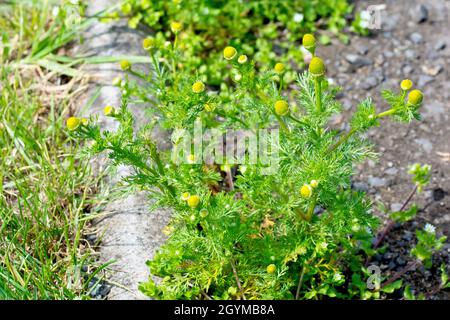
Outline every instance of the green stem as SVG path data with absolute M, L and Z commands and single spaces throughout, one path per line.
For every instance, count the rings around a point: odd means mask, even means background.
M 396 111 L 396 109 L 392 108 L 388 110 L 380 113 L 377 115 L 376 116 L 377 118 L 381 118 L 386 116 L 394 114 Z
M 315 77 L 314 80 L 315 91 L 316 105 L 317 112 L 321 112 L 322 110 L 321 91 L 321 82 L 319 77 Z
M 283 86 L 283 78 L 284 74 L 282 73 L 280 76 L 279 91 L 279 95 L 281 95 L 281 93 Z
M 309 223 L 312 219 L 313 213 L 314 215 L 314 210 L 316 206 L 317 202 L 317 198 L 315 196 L 314 199 L 310 202 L 307 213 L 306 218 L 307 216 L 307 221 L 309 221 Z
M 330 154 L 332 152 L 351 137 L 353 134 L 357 132 L 357 130 L 355 129 L 351 129 L 348 133 L 340 137 L 340 138 L 337 143 L 336 143 L 329 148 L 326 153 L 326 155 Z
M 283 120 L 278 114 L 274 113 L 275 116 L 280 124 L 280 126 L 283 130 L 284 132 L 285 130 L 285 133 L 289 134 L 290 132 L 289 128 L 286 125 Z

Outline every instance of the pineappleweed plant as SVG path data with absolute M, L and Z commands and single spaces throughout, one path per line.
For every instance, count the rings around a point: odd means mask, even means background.
M 341 105 L 334 99 L 338 89 L 328 86 L 324 61 L 316 55 L 316 42 L 313 35 L 305 35 L 302 45 L 314 55 L 307 71 L 298 75 L 297 89 L 291 90 L 282 82 L 286 66 L 279 64 L 265 71 L 256 72 L 251 58 L 232 47 L 225 47 L 223 54 L 230 66 L 220 88 L 208 86 L 206 79 L 194 74 L 185 74 L 178 66 L 177 29 L 172 28 L 176 36 L 170 54 L 163 56 L 154 48 L 152 38 L 144 40 L 143 45 L 152 58 L 154 70 L 151 74 L 141 74 L 126 60 L 120 64 L 128 75 L 113 80 L 122 92 L 121 106 L 105 106 L 104 115 L 115 119 L 119 125 L 116 131 L 101 131 L 94 118 L 88 119 L 70 118 L 67 124 L 72 136 L 91 141 L 90 153 L 107 153 L 113 163 L 131 166 L 134 173 L 123 179 L 128 186 L 147 191 L 150 198 L 156 199 L 155 207 L 168 207 L 172 209 L 171 221 L 163 231 L 169 238 L 148 264 L 152 274 L 162 279 L 157 283 L 150 279 L 139 287 L 146 295 L 163 299 L 314 299 L 325 297 L 352 298 L 367 298 L 380 296 L 367 294 L 364 282 L 368 275 L 364 261 L 379 223 L 371 212 L 371 203 L 364 193 L 350 189 L 354 165 L 376 155 L 362 134 L 388 117 L 396 121 L 407 122 L 420 118 L 419 111 L 423 98 L 421 91 L 412 88 L 412 83 L 403 81 L 398 93 L 386 90 L 382 93 L 387 103 L 385 108 L 377 108 L 370 98 L 361 101 L 351 119 L 349 132 L 342 133 L 329 127 L 329 118 L 341 110 Z M 222 163 L 204 164 L 196 154 L 188 154 L 184 162 L 174 163 L 171 152 L 159 149 L 151 134 L 157 124 L 163 129 L 175 132 L 180 129 L 192 134 L 197 121 L 206 129 L 227 130 L 254 130 L 263 128 L 280 128 L 278 143 L 270 150 L 276 150 L 279 166 L 275 174 L 263 174 L 265 163 L 233 164 L 228 158 Z M 130 102 L 149 105 L 149 124 L 135 130 L 133 117 L 127 107 Z M 148 81 L 146 86 L 139 86 L 128 78 L 129 73 Z M 174 134 L 171 138 L 175 148 L 184 137 Z

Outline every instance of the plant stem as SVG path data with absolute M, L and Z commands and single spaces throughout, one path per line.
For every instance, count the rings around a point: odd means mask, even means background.
M 330 154 L 332 152 L 337 148 L 343 143 L 349 139 L 356 131 L 355 129 L 351 129 L 348 133 L 340 137 L 340 138 L 337 143 L 336 143 L 329 148 L 326 153 L 326 155 Z
M 315 90 L 316 106 L 317 112 L 321 112 L 322 110 L 321 91 L 321 83 L 320 78 L 316 77 L 315 76 L 314 81 Z
M 394 226 L 395 222 L 394 220 L 390 220 L 389 222 L 380 234 L 380 235 L 374 245 L 374 249 L 377 249 L 384 239 L 392 227 Z M 399 211 L 403 211 L 411 200 L 417 191 L 418 188 L 417 185 L 416 185 L 409 195 Z
M 300 292 L 303 282 L 304 275 L 305 271 L 305 265 L 303 265 L 299 281 L 297 288 L 296 294 L 295 296 L 295 300 L 298 300 L 299 298 Z
M 280 92 L 278 92 L 281 97 L 281 93 L 283 86 L 283 78 L 284 74 L 281 74 L 280 76 L 279 91 Z
M 398 279 L 403 275 L 417 266 L 420 262 L 421 261 L 417 260 L 412 263 L 408 264 L 405 268 L 396 273 L 389 279 L 382 284 L 381 287 L 382 288 L 392 283 Z
M 395 113 L 396 111 L 396 109 L 392 108 L 388 110 L 380 113 L 376 116 L 377 118 L 381 118 Z
M 233 272 L 238 288 L 241 293 L 242 296 L 244 300 L 246 300 L 244 294 L 243 295 L 243 290 L 237 273 L 233 260 L 233 258 L 230 262 L 232 267 Z
M 314 210 L 316 206 L 317 202 L 317 198 L 315 197 L 311 202 L 308 208 L 307 215 L 306 214 L 307 221 L 309 221 L 310 222 L 314 213 Z
M 281 117 L 275 113 L 274 114 L 278 121 L 280 125 L 280 126 L 285 133 L 290 134 L 290 130 L 289 129 L 286 125 Z

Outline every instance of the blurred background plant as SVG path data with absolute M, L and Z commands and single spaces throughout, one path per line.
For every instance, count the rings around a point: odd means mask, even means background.
M 179 46 L 182 50 L 180 66 L 206 77 L 210 85 L 220 86 L 222 75 L 227 66 L 226 62 L 220 58 L 221 52 L 226 45 L 232 45 L 242 52 L 253 57 L 258 68 L 262 66 L 273 66 L 280 61 L 289 66 L 284 79 L 288 84 L 295 80 L 295 72 L 304 66 L 302 51 L 299 50 L 301 37 L 306 33 L 322 29 L 322 36 L 318 38 L 322 44 L 330 44 L 330 36 L 334 35 L 343 41 L 348 41 L 347 35 L 342 32 L 351 23 L 353 7 L 347 0 L 335 0 L 289 1 L 281 0 L 259 1 L 223 0 L 218 1 L 202 0 L 185 1 L 181 0 L 161 1 L 139 0 L 126 0 L 121 7 L 121 14 L 129 18 L 129 26 L 136 29 L 140 22 L 150 27 L 156 40 L 156 46 L 160 48 L 168 47 L 174 37 L 170 27 L 171 22 L 181 23 L 182 29 L 179 34 Z M 367 34 L 367 28 L 356 21 L 350 29 L 361 34 Z M 113 13 L 106 20 L 119 18 L 119 13 Z

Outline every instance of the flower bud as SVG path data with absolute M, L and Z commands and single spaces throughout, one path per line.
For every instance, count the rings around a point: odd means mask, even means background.
M 232 60 L 237 54 L 237 50 L 235 48 L 231 46 L 228 46 L 224 49 L 223 54 L 224 58 L 228 60 Z
M 271 274 L 276 272 L 276 266 L 275 264 L 272 264 L 268 265 L 266 269 L 267 273 Z
M 275 113 L 280 116 L 284 116 L 288 114 L 289 112 L 289 106 L 287 102 L 283 100 L 279 100 L 275 102 Z
M 113 116 L 115 113 L 115 108 L 111 106 L 110 107 L 109 105 L 104 107 L 103 112 L 105 116 Z
M 302 43 L 305 49 L 312 53 L 314 55 L 316 45 L 316 41 L 314 35 L 310 34 L 306 34 L 303 36 Z
M 183 192 L 181 196 L 181 200 L 186 201 L 189 199 L 190 195 L 190 193 L 188 192 Z
M 315 77 L 322 77 L 325 73 L 325 65 L 322 59 L 318 57 L 313 57 L 309 65 L 309 72 Z
M 208 112 L 213 112 L 215 109 L 215 105 L 210 103 L 206 103 L 204 106 L 204 109 Z
M 412 104 L 413 105 L 419 105 L 422 103 L 423 99 L 423 93 L 419 90 L 415 89 L 410 92 L 408 96 L 408 103 Z
M 201 218 L 206 218 L 208 215 L 209 214 L 207 209 L 204 208 L 200 210 L 200 214 L 199 212 Z
M 404 79 L 405 80 L 401 81 L 401 84 L 400 85 L 402 90 L 407 91 L 405 90 L 409 90 L 411 89 L 413 85 L 412 81 L 408 79 Z
M 307 199 L 311 197 L 312 193 L 312 187 L 310 185 L 306 184 L 305 184 L 301 187 L 300 192 L 300 193 L 302 197 Z
M 317 188 L 319 184 L 320 183 L 316 180 L 311 180 L 310 185 L 312 188 Z
M 171 21 L 170 27 L 173 33 L 177 33 L 181 31 L 183 27 L 183 25 L 179 22 L 173 21 L 172 23 Z
M 81 119 L 76 117 L 71 117 L 67 119 L 66 124 L 69 131 L 75 131 L 79 127 L 81 123 Z
M 153 38 L 147 38 L 143 40 L 143 46 L 144 50 L 149 50 L 153 48 L 154 48 L 155 44 L 155 39 Z
M 247 62 L 248 58 L 246 55 L 241 55 L 240 57 L 239 55 L 238 62 L 240 64 L 245 64 L 243 63 Z
M 189 197 L 187 201 L 188 206 L 194 209 L 195 208 L 199 205 L 200 201 L 200 197 L 197 195 L 193 195 Z
M 86 118 L 81 118 L 81 124 L 85 126 L 87 126 L 89 124 L 89 120 Z
M 203 82 L 199 81 L 195 82 L 192 86 L 192 90 L 193 92 L 199 94 L 197 93 L 201 93 L 205 90 L 205 86 Z
M 279 74 L 283 73 L 285 70 L 285 65 L 282 63 L 276 63 L 274 67 L 274 71 Z
M 127 71 L 131 69 L 131 63 L 127 60 L 123 60 L 120 62 L 120 66 L 123 71 Z

